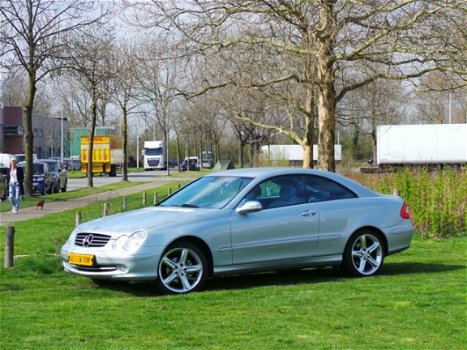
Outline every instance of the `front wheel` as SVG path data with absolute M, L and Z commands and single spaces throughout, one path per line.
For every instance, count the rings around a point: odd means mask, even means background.
M 343 268 L 346 273 L 355 276 L 370 276 L 378 273 L 381 269 L 383 264 L 384 256 L 383 242 L 379 236 L 371 232 L 360 231 L 351 236 L 344 251 L 343 260 Z
M 196 246 L 187 242 L 179 242 L 167 248 L 160 260 L 158 266 L 157 286 L 160 291 L 166 293 L 179 294 L 188 293 L 200 289 L 206 280 L 208 270 L 207 265 L 207 261 L 202 251 Z

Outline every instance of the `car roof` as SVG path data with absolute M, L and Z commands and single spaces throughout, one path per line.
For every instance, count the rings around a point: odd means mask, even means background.
M 207 176 L 234 176 L 255 178 L 259 181 L 272 177 L 284 175 L 310 175 L 321 176 L 337 182 L 347 187 L 354 192 L 360 197 L 365 197 L 369 196 L 372 197 L 378 194 L 370 189 L 346 177 L 333 172 L 312 169 L 300 168 L 277 167 L 267 168 L 247 168 L 227 170 L 216 172 Z

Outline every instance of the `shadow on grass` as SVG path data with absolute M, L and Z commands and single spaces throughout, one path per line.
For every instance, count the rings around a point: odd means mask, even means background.
M 342 281 L 348 279 L 339 268 L 329 268 L 316 268 L 300 270 L 289 270 L 274 272 L 260 273 L 241 275 L 234 275 L 214 278 L 207 281 L 202 291 L 207 292 L 211 291 L 249 289 L 258 287 L 269 286 L 279 286 L 305 284 L 316 284 L 326 282 L 333 282 Z M 384 265 L 380 276 L 392 276 L 413 274 L 438 273 L 448 272 L 462 269 L 466 266 L 458 265 L 430 264 L 424 263 L 407 263 L 388 263 Z M 109 282 L 102 283 L 101 287 L 128 293 L 137 296 L 149 296 L 162 295 L 157 293 L 155 283 L 122 283 Z

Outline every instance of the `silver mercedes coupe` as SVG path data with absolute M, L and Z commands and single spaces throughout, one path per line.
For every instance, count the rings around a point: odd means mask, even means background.
M 221 275 L 329 266 L 339 266 L 348 274 L 355 276 L 372 276 L 380 271 L 386 256 L 405 250 L 410 246 L 413 234 L 413 228 L 407 206 L 400 197 L 379 194 L 347 178 L 331 172 L 292 168 L 253 168 L 217 172 L 197 179 L 153 207 L 141 209 L 105 217 L 78 225 L 60 251 L 65 271 L 90 278 L 96 281 L 115 280 L 127 281 L 154 280 L 161 292 L 179 294 L 199 290 L 208 278 Z

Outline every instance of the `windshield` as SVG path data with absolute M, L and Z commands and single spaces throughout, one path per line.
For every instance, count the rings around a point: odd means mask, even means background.
M 33 163 L 33 175 L 44 175 L 44 164 L 38 163 Z
M 223 207 L 233 199 L 246 185 L 252 181 L 252 178 L 238 177 L 210 176 L 206 176 L 190 184 L 176 193 L 171 197 L 161 203 L 160 206 L 194 207 L 197 208 L 213 208 L 218 209 Z
M 46 161 L 48 162 L 44 162 L 48 164 L 48 167 L 50 171 L 58 171 L 57 162 L 52 162 Z
M 162 153 L 162 148 L 145 148 L 145 153 L 143 154 L 148 155 L 161 155 Z

